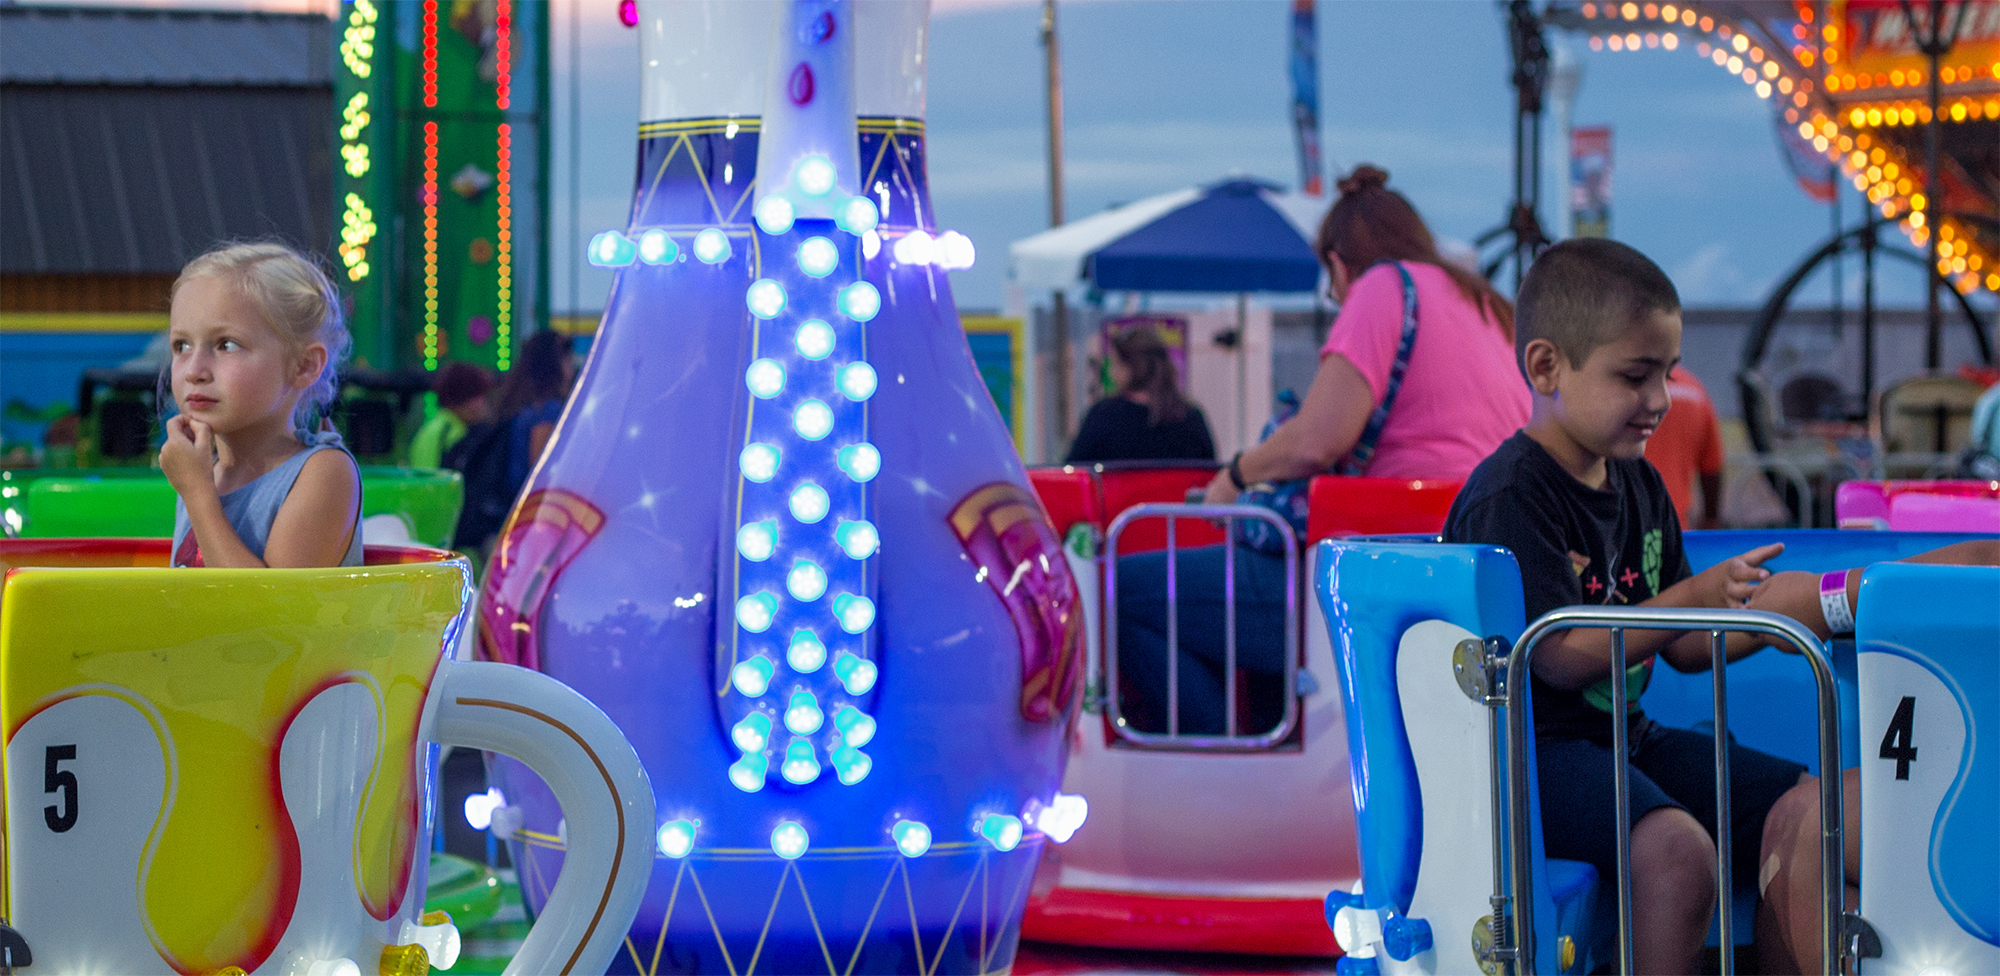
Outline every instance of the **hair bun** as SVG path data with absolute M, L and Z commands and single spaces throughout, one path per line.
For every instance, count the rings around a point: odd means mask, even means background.
M 1371 164 L 1360 164 L 1350 174 L 1337 183 L 1337 188 L 1343 196 L 1358 193 L 1368 189 L 1384 187 L 1390 176 L 1387 172 Z

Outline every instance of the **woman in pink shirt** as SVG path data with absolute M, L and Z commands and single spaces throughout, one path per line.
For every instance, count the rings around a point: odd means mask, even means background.
M 1512 306 L 1478 275 L 1442 261 L 1427 226 L 1405 198 L 1386 188 L 1387 173 L 1365 164 L 1339 183 L 1341 195 L 1322 222 L 1315 249 L 1329 272 L 1333 297 L 1342 304 L 1301 409 L 1262 443 L 1238 453 L 1206 489 L 1207 502 L 1231 504 L 1248 485 L 1304 478 L 1336 469 L 1392 478 L 1461 479 L 1531 417 L 1531 394 L 1514 361 Z M 1224 733 L 1224 550 L 1217 546 L 1181 552 L 1176 562 L 1178 585 L 1179 705 L 1173 731 L 1183 734 Z M 1142 732 L 1168 732 L 1165 558 L 1158 552 L 1119 559 L 1118 619 L 1121 715 Z M 1282 715 L 1285 593 L 1283 558 L 1244 544 L 1236 549 L 1237 666 L 1248 673 L 1236 733 L 1253 736 L 1273 727 Z M 1417 323 L 1407 365 L 1369 456 L 1354 455 L 1372 414 L 1385 401 L 1402 338 L 1405 306 L 1403 272 L 1416 290 Z
M 1404 302 L 1401 276 L 1390 262 L 1398 262 L 1415 283 L 1418 309 L 1416 336 L 1404 378 L 1363 474 L 1382 477 L 1459 480 L 1529 419 L 1531 398 L 1514 360 L 1512 306 L 1475 273 L 1444 262 L 1425 223 L 1404 197 L 1386 187 L 1387 173 L 1364 164 L 1338 184 L 1342 194 L 1323 220 L 1315 247 L 1330 274 L 1333 297 L 1342 305 L 1322 351 L 1320 368 L 1297 414 L 1261 443 L 1239 453 L 1207 488 L 1207 501 L 1228 504 L 1248 485 L 1307 477 L 1329 472 L 1353 451 L 1373 410 L 1383 401 L 1402 332 Z

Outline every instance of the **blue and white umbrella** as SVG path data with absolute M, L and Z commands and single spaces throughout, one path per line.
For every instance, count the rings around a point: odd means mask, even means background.
M 1285 193 L 1267 184 L 1237 178 L 1204 188 L 1191 188 L 1144 199 L 1016 241 L 1010 247 L 1013 280 L 1026 291 L 1056 290 L 1087 283 L 1100 291 L 1255 292 L 1310 292 L 1318 286 L 1322 271 L 1310 245 L 1328 205 L 1326 198 Z

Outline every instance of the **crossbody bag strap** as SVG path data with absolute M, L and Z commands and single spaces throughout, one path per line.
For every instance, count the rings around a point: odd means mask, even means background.
M 1370 414 L 1358 441 L 1347 456 L 1336 467 L 1336 473 L 1348 476 L 1358 476 L 1364 473 L 1371 460 L 1405 376 L 1417 335 L 1418 305 L 1417 291 L 1413 279 L 1401 262 L 1385 262 L 1394 267 L 1401 278 L 1403 295 L 1403 319 L 1400 339 L 1381 402 Z

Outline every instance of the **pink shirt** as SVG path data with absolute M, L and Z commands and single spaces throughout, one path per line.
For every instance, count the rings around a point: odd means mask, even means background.
M 1416 338 L 1405 377 L 1366 473 L 1370 477 L 1464 479 L 1474 467 L 1531 418 L 1532 396 L 1516 365 L 1513 344 L 1496 323 L 1465 298 L 1443 268 L 1417 262 L 1403 262 L 1416 285 L 1419 312 Z M 1401 337 L 1403 302 L 1401 279 L 1393 267 L 1377 265 L 1352 284 L 1321 355 L 1338 354 L 1348 359 L 1368 382 L 1374 403 L 1380 404 Z

